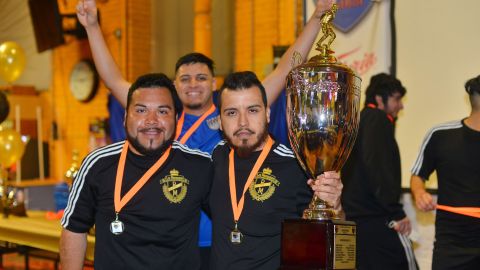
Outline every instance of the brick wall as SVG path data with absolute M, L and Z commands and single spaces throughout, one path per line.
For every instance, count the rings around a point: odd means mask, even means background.
M 236 0 L 235 5 L 235 70 L 252 70 L 262 79 L 270 72 L 273 61 L 273 55 L 272 46 L 277 45 L 289 45 L 294 41 L 295 37 L 296 21 L 296 1 L 290 0 Z
M 58 137 L 54 140 L 50 138 L 51 168 L 51 176 L 56 179 L 62 179 L 65 172 L 70 166 L 73 149 L 78 149 L 81 159 L 88 153 L 89 125 L 90 121 L 95 118 L 108 118 L 107 101 L 108 91 L 101 81 L 97 93 L 90 102 L 84 103 L 75 100 L 70 92 L 69 83 L 70 73 L 75 63 L 84 58 L 90 59 L 91 55 L 88 40 L 79 40 L 68 36 L 66 44 L 53 50 L 53 77 L 52 88 L 49 95 L 45 95 L 45 103 L 50 105 L 47 109 L 51 110 L 52 116 L 58 127 Z M 110 0 L 103 2 L 99 1 L 98 6 L 101 16 L 101 26 L 108 46 L 115 60 L 126 78 L 131 81 L 139 75 L 148 72 L 150 68 L 150 0 Z M 60 13 L 74 13 L 76 1 L 59 1 Z

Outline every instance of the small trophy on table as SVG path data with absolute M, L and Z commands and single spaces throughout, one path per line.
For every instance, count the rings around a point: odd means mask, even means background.
M 293 149 L 299 162 L 308 175 L 313 179 L 324 172 L 333 170 L 339 171 L 345 162 L 352 148 L 357 134 L 359 122 L 360 89 L 361 79 L 348 67 L 337 62 L 330 47 L 335 37 L 332 24 L 337 8 L 336 4 L 320 18 L 323 35 L 317 44 L 316 50 L 321 53 L 313 57 L 306 63 L 293 68 L 287 78 L 287 121 L 289 129 L 288 134 Z M 314 196 L 308 208 L 303 212 L 303 219 L 288 219 L 283 222 L 282 231 L 281 269 L 355 269 L 356 257 L 356 226 L 354 222 L 344 221 L 337 217 L 335 211 L 324 201 Z

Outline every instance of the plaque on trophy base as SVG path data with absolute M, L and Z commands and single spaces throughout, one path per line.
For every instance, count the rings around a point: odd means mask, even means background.
M 281 270 L 308 270 L 355 269 L 356 257 L 356 227 L 354 222 L 338 220 L 316 220 L 294 219 L 287 219 L 282 224 L 282 233 Z

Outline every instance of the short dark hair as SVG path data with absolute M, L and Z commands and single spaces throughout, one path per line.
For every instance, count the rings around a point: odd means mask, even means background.
M 365 105 L 372 103 L 373 104 L 378 105 L 376 101 L 375 96 L 381 96 L 384 104 L 386 104 L 388 100 L 388 97 L 394 95 L 392 94 L 399 93 L 403 97 L 406 93 L 406 88 L 402 84 L 400 80 L 391 75 L 384 73 L 380 73 L 371 77 L 370 82 L 366 90 L 366 94 Z
M 149 73 L 151 74 L 146 74 L 139 77 L 136 80 L 130 87 L 128 93 L 127 100 L 127 104 L 126 108 L 128 109 L 131 102 L 132 96 L 135 91 L 140 88 L 150 88 L 163 87 L 168 89 L 171 95 L 174 105 L 175 113 L 179 113 L 182 109 L 181 103 L 174 86 L 172 82 L 165 74 L 161 73 Z
M 257 77 L 255 73 L 250 71 L 245 71 L 241 72 L 235 72 L 228 75 L 224 80 L 223 84 L 219 90 L 218 99 L 218 106 L 221 110 L 221 96 L 225 89 L 231 90 L 235 91 L 250 88 L 254 86 L 259 87 L 264 105 L 267 108 L 267 101 L 266 92 L 264 87 Z
M 480 95 L 480 75 L 478 76 L 468 80 L 465 84 L 465 88 L 466 92 L 470 95 L 474 95 L 475 93 L 479 95 Z
M 213 76 L 215 76 L 214 69 L 214 63 L 212 59 L 208 57 L 201 53 L 193 52 L 195 53 L 190 53 L 183 56 L 178 59 L 176 63 L 175 69 L 175 73 L 177 73 L 179 68 L 183 65 L 187 64 L 191 64 L 200 63 L 207 65 L 208 68 Z

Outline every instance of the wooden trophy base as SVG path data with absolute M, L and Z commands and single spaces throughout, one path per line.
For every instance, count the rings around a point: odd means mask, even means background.
M 355 269 L 356 257 L 356 227 L 355 222 L 339 220 L 316 220 L 294 219 L 287 219 L 282 224 L 281 257 L 281 270 L 324 270 L 341 269 L 348 270 Z

